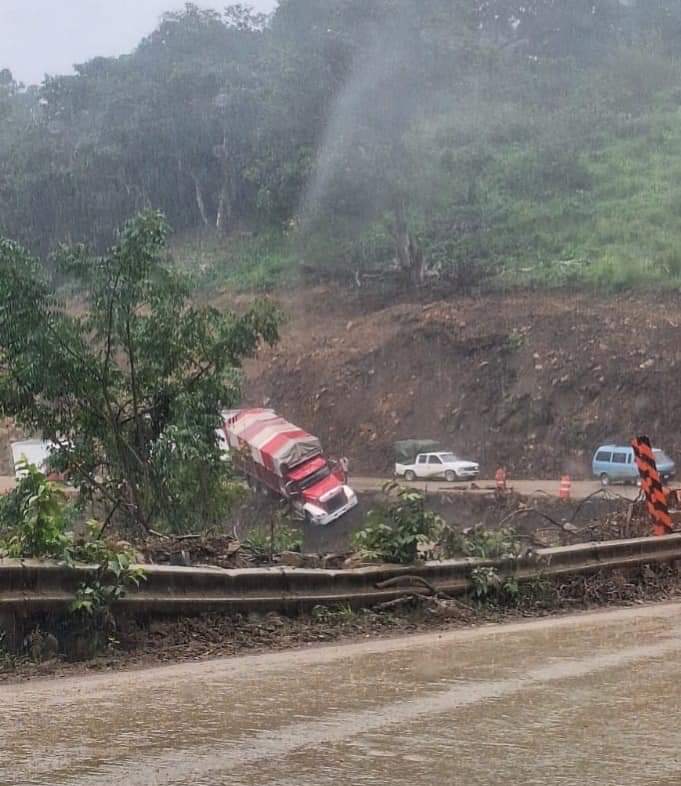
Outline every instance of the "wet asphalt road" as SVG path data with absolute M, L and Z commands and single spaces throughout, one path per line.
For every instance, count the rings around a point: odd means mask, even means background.
M 41 681 L 0 688 L 3 724 L 0 739 L 0 784 L 38 784 L 42 786 L 207 786 L 232 785 L 322 786 L 505 785 L 556 786 L 677 786 L 681 781 L 681 732 L 677 721 L 681 697 L 681 605 L 667 604 L 461 631 L 159 668 L 137 672 Z

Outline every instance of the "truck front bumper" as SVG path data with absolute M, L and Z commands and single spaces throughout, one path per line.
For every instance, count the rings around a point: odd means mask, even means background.
M 330 513 L 328 513 L 321 517 L 313 519 L 312 523 L 321 526 L 325 526 L 339 519 L 358 504 L 358 500 L 355 493 L 346 491 L 346 496 L 348 500 L 345 505 L 342 506 Z

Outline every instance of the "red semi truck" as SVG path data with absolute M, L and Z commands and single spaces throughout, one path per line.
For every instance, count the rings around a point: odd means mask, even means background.
M 357 498 L 352 489 L 346 485 L 341 469 L 332 467 L 324 456 L 319 439 L 309 434 L 280 417 L 272 409 L 242 409 L 223 412 L 224 430 L 231 459 L 235 469 L 243 473 L 252 484 L 262 485 L 291 502 L 295 511 L 307 521 L 320 525 L 330 524 L 357 505 Z

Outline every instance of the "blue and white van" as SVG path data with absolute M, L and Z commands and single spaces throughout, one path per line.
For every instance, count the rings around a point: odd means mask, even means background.
M 639 479 L 639 474 L 635 460 L 633 449 L 629 446 L 605 445 L 599 447 L 593 457 L 592 466 L 593 475 L 599 478 L 604 487 L 612 482 L 637 483 Z M 654 447 L 653 452 L 659 473 L 664 480 L 671 478 L 675 473 L 675 463 L 661 450 Z

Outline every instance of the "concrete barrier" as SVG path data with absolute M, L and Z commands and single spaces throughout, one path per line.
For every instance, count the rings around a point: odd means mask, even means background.
M 385 581 L 408 576 L 419 576 L 439 590 L 452 594 L 462 593 L 471 588 L 471 574 L 476 568 L 493 567 L 503 576 L 515 576 L 520 582 L 539 577 L 593 572 L 606 568 L 626 568 L 642 564 L 681 561 L 681 534 L 664 537 L 603 542 L 536 550 L 521 559 L 488 560 L 468 559 L 433 562 L 412 566 L 381 565 L 349 570 L 331 570 L 280 568 L 225 570 L 218 568 L 186 568 L 152 565 L 143 566 L 146 577 L 137 590 L 132 590 L 115 604 L 115 611 L 144 615 L 189 615 L 207 611 L 296 613 L 320 605 L 344 603 L 357 607 L 373 605 L 403 596 L 404 587 L 377 588 Z M 0 560 L 0 626 L 9 641 L 16 636 L 17 624 L 48 613 L 65 611 L 74 598 L 77 588 L 96 568 L 86 565 L 70 566 L 26 560 Z

